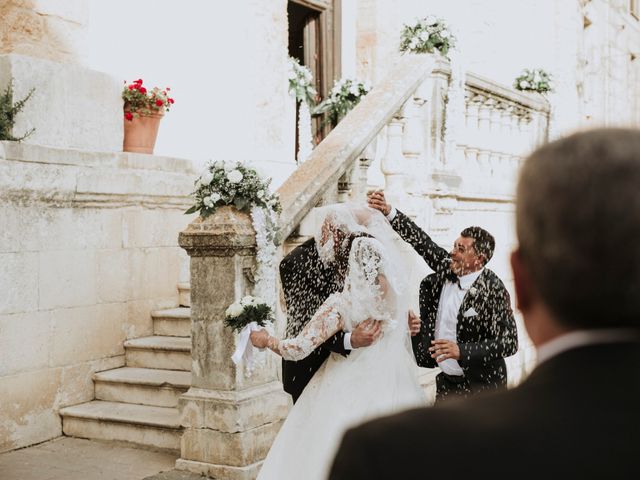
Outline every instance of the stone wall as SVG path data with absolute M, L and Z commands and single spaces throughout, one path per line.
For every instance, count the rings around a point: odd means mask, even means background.
M 0 5 L 0 54 L 12 53 L 67 63 L 72 62 L 82 62 L 86 56 L 86 26 L 89 14 L 87 0 L 3 0 Z
M 468 70 L 510 87 L 523 68 L 543 68 L 553 74 L 557 92 L 548 95 L 552 108 L 551 128 L 553 137 L 584 127 L 606 124 L 640 125 L 638 102 L 640 98 L 640 21 L 629 14 L 629 0 L 558 1 L 550 0 L 530 0 L 514 2 L 499 0 L 467 0 L 462 8 L 455 2 L 444 2 L 432 0 L 361 0 L 358 4 L 357 69 L 359 77 L 376 83 L 397 60 L 400 34 L 403 25 L 430 14 L 444 18 L 456 35 L 460 51 L 460 60 Z
M 0 292 L 0 398 L 0 452 L 47 440 L 62 434 L 59 408 L 92 400 L 94 392 L 92 373 L 124 365 L 123 340 L 152 334 L 150 310 L 178 306 L 177 284 L 185 255 L 177 245 L 177 235 L 192 219 L 182 214 L 189 204 L 185 196 L 192 188 L 194 175 L 189 161 L 148 155 L 95 153 L 48 148 L 0 141 Z

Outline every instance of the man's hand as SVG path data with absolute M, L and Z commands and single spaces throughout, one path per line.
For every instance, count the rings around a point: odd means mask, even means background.
M 418 334 L 421 328 L 422 323 L 420 317 L 415 314 L 412 310 L 409 310 L 408 315 L 408 325 L 411 336 L 414 336 Z
M 351 345 L 354 349 L 369 346 L 373 344 L 381 334 L 381 322 L 372 319 L 368 319 L 360 323 L 354 330 L 351 335 L 351 340 L 350 338 Z
M 448 340 L 432 340 L 432 346 L 428 349 L 432 353 L 431 357 L 435 359 L 439 363 L 447 359 L 451 359 L 460 360 L 460 350 L 458 344 L 452 341 Z
M 382 212 L 385 216 L 389 215 L 391 210 L 391 206 L 386 201 L 383 191 L 379 190 L 373 192 L 368 195 L 368 203 L 369 207 L 376 209 Z

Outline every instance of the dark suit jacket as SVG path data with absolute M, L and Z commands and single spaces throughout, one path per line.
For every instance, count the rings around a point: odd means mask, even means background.
M 304 325 L 310 320 L 318 309 L 331 294 L 342 289 L 342 283 L 339 278 L 335 276 L 335 269 L 326 267 L 319 258 L 314 239 L 310 239 L 290 252 L 280 263 L 280 276 L 287 308 L 287 321 L 297 324 Z M 296 362 L 283 360 L 282 365 L 283 389 L 292 396 L 294 404 L 312 377 L 332 351 L 345 355 L 349 353 L 344 348 L 344 332 L 338 332 L 319 347 L 306 358 Z
M 510 296 L 503 283 L 494 272 L 486 268 L 465 295 L 457 316 L 457 342 L 461 351 L 460 365 L 473 393 L 488 388 L 507 386 L 507 373 L 504 358 L 515 354 L 518 348 L 516 324 L 510 302 Z M 448 252 L 436 244 L 432 239 L 404 214 L 398 211 L 391 226 L 422 256 L 434 273 L 424 278 L 420 286 L 420 314 L 423 324 L 420 333 L 412 338 L 413 349 L 419 366 L 432 368 L 438 366 L 436 360 L 432 359 L 428 350 L 434 337 L 436 319 L 441 293 L 446 279 L 456 279 L 450 268 L 450 256 Z M 470 308 L 474 310 L 478 315 L 465 316 L 465 312 L 471 313 Z
M 640 340 L 633 343 L 593 345 L 567 351 L 539 365 L 521 386 L 509 391 L 486 392 L 468 400 L 451 401 L 439 407 L 412 410 L 367 423 L 346 433 L 332 469 L 330 480 L 358 480 L 426 478 L 441 477 L 447 480 L 461 478 L 575 479 L 638 478 L 640 469 L 638 463 L 640 420 Z

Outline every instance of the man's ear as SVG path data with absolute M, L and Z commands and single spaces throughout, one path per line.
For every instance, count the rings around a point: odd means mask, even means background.
M 524 313 L 531 308 L 535 297 L 534 290 L 530 275 L 522 259 L 522 254 L 518 248 L 511 253 L 510 261 L 513 273 L 516 297 L 516 305 L 519 310 Z

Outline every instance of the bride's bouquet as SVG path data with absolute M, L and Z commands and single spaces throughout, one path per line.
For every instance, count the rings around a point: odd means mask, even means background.
M 251 371 L 253 364 L 253 348 L 250 348 L 250 335 L 252 331 L 260 330 L 263 327 L 270 327 L 274 319 L 273 311 L 269 305 L 259 297 L 245 296 L 240 300 L 233 303 L 226 309 L 224 324 L 238 334 L 236 349 L 231 358 L 233 362 L 237 365 L 244 359 L 248 370 Z

